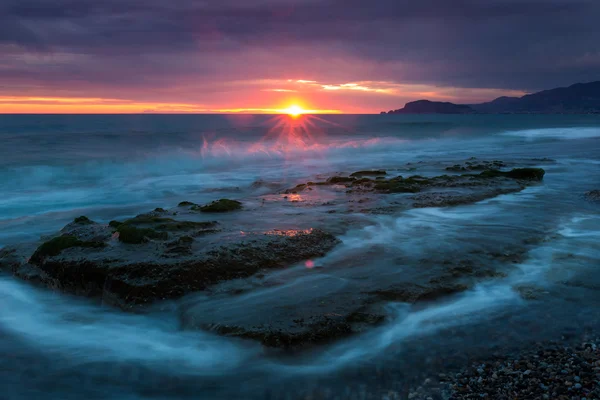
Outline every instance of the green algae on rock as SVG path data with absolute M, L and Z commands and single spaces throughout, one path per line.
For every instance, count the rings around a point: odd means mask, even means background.
M 186 231 L 194 229 L 205 229 L 213 227 L 218 223 L 214 221 L 203 222 L 187 221 L 182 221 L 169 218 L 155 216 L 151 214 L 140 214 L 140 215 L 125 221 L 124 224 L 135 226 L 150 225 L 153 229 L 163 231 Z
M 400 176 L 387 180 L 381 180 L 375 182 L 373 188 L 378 191 L 389 193 L 416 193 L 421 191 L 421 186 L 422 182 L 411 178 L 405 179 Z
M 141 214 L 124 222 L 116 221 L 112 221 L 108 224 L 119 233 L 119 241 L 131 244 L 140 244 L 145 242 L 149 239 L 162 240 L 166 240 L 170 237 L 167 232 L 177 233 L 178 232 L 188 232 L 194 230 L 202 232 L 215 227 L 218 223 L 215 221 L 205 221 L 201 222 L 193 221 L 183 221 L 157 216 L 152 213 Z
M 208 204 L 203 206 L 193 206 L 192 210 L 204 212 L 226 212 L 238 210 L 242 208 L 242 203 L 238 201 L 234 200 L 226 199 L 220 199 Z
M 106 246 L 104 242 L 81 241 L 76 236 L 70 235 L 62 235 L 54 238 L 40 245 L 30 258 L 31 263 L 38 263 L 42 261 L 47 257 L 57 256 L 62 251 L 69 248 L 76 247 L 101 248 Z
M 336 184 L 349 183 L 354 181 L 356 179 L 353 177 L 333 176 L 327 180 L 327 183 L 332 184 Z
M 159 232 L 153 229 L 147 228 L 139 228 L 126 224 L 122 224 L 116 229 L 119 234 L 119 241 L 130 244 L 140 244 L 145 242 L 149 239 L 165 240 L 168 239 L 168 233 L 164 232 Z
M 240 237 L 227 243 L 212 243 L 201 246 L 192 246 L 195 241 L 191 237 L 182 236 L 170 243 L 158 243 L 154 246 L 145 246 L 134 252 L 124 246 L 107 246 L 92 257 L 88 257 L 82 252 L 60 252 L 68 247 L 105 247 L 104 243 L 83 242 L 73 236 L 57 238 L 41 246 L 31 259 L 37 261 L 29 266 L 24 258 L 19 264 L 24 268 L 33 268 L 48 277 L 43 284 L 71 293 L 102 298 L 103 302 L 126 309 L 130 309 L 157 301 L 176 298 L 191 292 L 202 290 L 221 281 L 248 277 L 262 270 L 283 268 L 300 261 L 321 257 L 339 243 L 335 236 L 317 229 L 298 231 L 289 236 L 259 233 Z M 137 241 L 143 241 L 152 233 L 125 224 L 120 227 L 125 236 L 129 234 Z
M 187 201 L 183 201 L 178 204 L 178 207 L 186 207 L 197 206 L 197 204 L 192 202 Z
M 123 225 L 123 222 L 118 221 L 114 220 L 112 220 L 109 222 L 109 226 L 116 229 L 117 228 L 122 225 Z
M 384 170 L 365 170 L 361 171 L 358 171 L 351 174 L 350 177 L 357 177 L 372 176 L 376 176 L 387 175 L 387 172 Z
M 77 224 L 85 225 L 89 224 L 93 224 L 94 222 L 87 217 L 85 216 L 82 216 L 75 218 L 73 222 Z
M 545 170 L 541 168 L 515 168 L 510 171 L 505 172 L 497 170 L 486 170 L 481 173 L 477 176 L 485 178 L 506 177 L 513 179 L 520 180 L 536 180 L 541 181 L 545 174 Z

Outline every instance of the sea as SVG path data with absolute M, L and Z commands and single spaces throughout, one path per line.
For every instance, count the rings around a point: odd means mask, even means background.
M 389 302 L 389 318 L 381 325 L 350 338 L 298 352 L 282 353 L 250 341 L 219 336 L 207 331 L 182 330 L 176 314 L 164 309 L 141 314 L 129 314 L 76 297 L 33 286 L 4 272 L 0 277 L 0 399 L 399 399 L 424 376 L 433 376 L 474 358 L 528 346 L 543 340 L 567 340 L 600 328 L 600 204 L 585 199 L 585 192 L 600 189 L 600 115 L 238 115 L 0 115 L 0 248 L 40 240 L 83 214 L 100 223 L 131 217 L 158 207 L 173 208 L 182 200 L 202 204 L 221 198 L 255 201 L 281 196 L 284 190 L 300 183 L 364 169 L 415 169 L 422 176 L 435 175 L 434 166 L 451 165 L 470 159 L 536 163 L 547 171 L 542 183 L 516 193 L 456 207 L 411 209 L 392 213 L 365 213 L 357 207 L 326 214 L 318 207 L 274 201 L 265 217 L 244 216 L 239 225 L 279 228 L 314 227 L 334 231 L 342 243 L 319 261 L 321 273 L 290 265 L 296 273 L 277 272 L 285 284 L 210 304 L 213 309 L 264 313 L 286 301 L 311 301 L 316 291 L 334 294 L 362 275 L 384 279 L 390 274 L 424 274 L 420 260 L 433 255 L 450 258 L 488 246 L 507 248 L 535 236 L 536 241 L 502 278 L 485 280 L 463 293 L 419 306 Z M 530 288 L 527 300 L 515 287 Z

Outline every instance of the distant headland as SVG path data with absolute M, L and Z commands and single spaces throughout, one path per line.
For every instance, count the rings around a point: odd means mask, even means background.
M 404 108 L 380 113 L 384 114 L 494 114 L 498 113 L 519 114 L 600 114 L 600 81 L 586 83 L 579 83 L 566 87 L 547 90 L 542 91 L 520 97 L 501 97 L 489 102 L 477 104 L 456 104 L 448 102 L 440 102 L 425 100 L 420 100 L 407 103 Z

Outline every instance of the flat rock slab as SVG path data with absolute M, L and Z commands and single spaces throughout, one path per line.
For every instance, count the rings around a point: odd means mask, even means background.
M 441 207 L 471 204 L 503 194 L 515 193 L 524 190 L 527 186 L 540 182 L 546 172 L 540 168 L 516 168 L 506 171 L 499 169 L 506 165 L 499 161 L 491 163 L 486 162 L 468 167 L 454 166 L 460 171 L 482 171 L 478 173 L 443 175 L 428 177 L 414 175 L 406 177 L 398 175 L 389 174 L 385 171 L 375 171 L 370 175 L 365 171 L 361 171 L 345 176 L 334 176 L 324 181 L 308 182 L 287 190 L 283 193 L 288 195 L 309 194 L 313 191 L 325 188 L 338 191 L 340 187 L 345 188 L 348 195 L 369 195 L 378 194 L 401 195 L 395 198 L 396 207 L 410 208 Z M 369 211 L 369 198 L 358 199 L 358 203 L 366 203 L 362 211 Z M 452 172 L 453 167 L 449 167 Z
M 385 305 L 390 302 L 425 303 L 461 293 L 482 280 L 502 277 L 527 251 L 527 245 L 505 249 L 493 243 L 483 243 L 481 253 L 428 254 L 425 259 L 413 259 L 396 245 L 386 248 L 370 246 L 358 254 L 351 251 L 325 267 L 312 261 L 333 250 L 340 242 L 332 233 L 319 229 L 264 229 L 268 225 L 280 225 L 285 218 L 301 220 L 306 216 L 314 217 L 321 210 L 329 230 L 343 225 L 344 217 L 358 227 L 363 221 L 351 219 L 356 212 L 391 213 L 412 208 L 450 206 L 473 203 L 507 193 L 515 193 L 542 180 L 545 171 L 537 168 L 508 168 L 500 161 L 469 161 L 440 170 L 471 173 L 433 176 L 400 176 L 392 171 L 366 170 L 344 175 L 321 177 L 322 181 L 305 183 L 280 193 L 269 194 L 274 199 L 287 200 L 286 206 L 294 211 L 283 218 L 270 219 L 272 201 L 241 202 L 222 199 L 211 205 L 234 204 L 234 208 L 209 213 L 193 203 L 183 202 L 171 210 L 158 209 L 127 220 L 100 224 L 80 216 L 55 235 L 44 238 L 42 243 L 25 244 L 0 251 L 0 270 L 9 271 L 18 277 L 60 291 L 100 299 L 103 303 L 129 311 L 142 311 L 158 301 L 180 299 L 176 304 L 183 329 L 205 329 L 224 335 L 253 339 L 274 347 L 297 347 L 330 341 L 356 333 L 383 322 L 386 318 Z M 239 221 L 260 220 L 249 230 Z M 336 233 L 343 233 L 345 228 L 337 228 Z
M 224 280 L 248 277 L 262 270 L 282 268 L 298 262 L 322 256 L 339 242 L 333 235 L 317 229 L 297 230 L 275 230 L 264 232 L 214 232 L 209 237 L 201 236 L 198 240 L 184 234 L 189 233 L 188 224 L 182 232 L 172 231 L 162 240 L 147 240 L 138 244 L 121 243 L 118 239 L 118 234 L 112 226 L 93 223 L 77 226 L 67 225 L 59 235 L 40 245 L 30 258 L 25 251 L 31 251 L 31 246 L 24 250 L 20 248 L 6 249 L 0 255 L 0 267 L 8 269 L 19 277 L 70 293 L 91 297 L 101 297 L 104 303 L 127 309 L 133 309 L 161 300 L 177 298 L 191 292 L 202 290 L 209 286 Z M 60 248 L 47 246 L 59 242 Z M 155 224 L 165 224 L 160 220 Z

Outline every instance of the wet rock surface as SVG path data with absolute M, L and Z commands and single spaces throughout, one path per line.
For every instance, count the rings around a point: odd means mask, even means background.
M 403 178 L 397 171 L 365 170 L 345 175 L 324 176 L 322 180 L 298 185 L 282 194 L 264 195 L 260 200 L 245 199 L 243 204 L 236 200 L 221 199 L 203 206 L 185 200 L 169 211 L 162 208 L 124 220 L 101 224 L 81 215 L 55 235 L 47 237 L 40 243 L 5 249 L 0 254 L 0 268 L 21 278 L 56 290 L 99 299 L 105 304 L 131 311 L 141 311 L 164 300 L 184 298 L 175 305 L 183 329 L 203 329 L 224 335 L 257 340 L 268 346 L 293 348 L 336 340 L 384 323 L 390 317 L 384 306 L 389 303 L 425 304 L 461 294 L 484 280 L 504 278 L 523 257 L 530 245 L 508 248 L 493 242 L 476 250 L 468 249 L 450 255 L 438 252 L 425 259 L 376 245 L 368 246 L 359 254 L 338 254 L 324 267 L 318 259 L 329 253 L 341 243 L 337 237 L 351 227 L 360 227 L 362 221 L 339 206 L 344 203 L 350 212 L 389 213 L 415 208 L 449 206 L 473 203 L 502 194 L 517 192 L 542 180 L 545 170 L 527 166 L 523 168 L 498 161 L 470 161 L 464 163 L 466 169 L 475 173 L 430 176 L 412 175 Z M 237 223 L 239 215 L 251 214 L 268 226 L 268 207 L 270 201 L 286 201 L 295 209 L 306 207 L 328 210 L 321 224 L 332 228 L 325 231 L 317 228 L 271 229 L 247 229 Z M 536 290 L 523 289 L 523 298 L 536 298 Z M 539 243 L 540 236 L 526 234 L 532 244 Z M 330 211 L 341 211 L 340 218 Z M 292 218 L 302 220 L 300 212 Z
M 27 254 L 31 249 L 12 248 L 4 249 L 0 255 L 0 266 L 25 279 L 32 279 L 49 287 L 80 295 L 102 298 L 104 303 L 118 306 L 124 309 L 131 309 L 160 300 L 177 298 L 191 292 L 201 290 L 222 280 L 246 277 L 263 270 L 281 268 L 306 259 L 322 256 L 339 242 L 334 236 L 318 229 L 239 233 L 223 232 L 213 229 L 218 224 L 213 221 L 189 221 L 164 217 L 153 212 L 141 215 L 121 223 L 113 221 L 109 226 L 92 222 L 81 224 L 76 221 L 68 225 L 57 235 L 40 244 L 34 252 Z
M 396 199 L 396 203 L 406 208 L 438 207 L 453 206 L 474 203 L 501 195 L 518 192 L 533 184 L 542 181 L 545 173 L 542 168 L 525 167 L 502 170 L 507 165 L 501 161 L 467 161 L 464 165 L 458 164 L 452 167 L 447 167 L 446 170 L 455 172 L 476 171 L 477 173 L 429 176 L 414 175 L 406 176 L 394 174 L 390 171 L 379 170 L 354 172 L 347 176 L 333 176 L 324 181 L 308 182 L 287 190 L 284 194 L 302 194 L 320 187 L 345 187 L 348 195 L 370 194 L 413 194 Z

